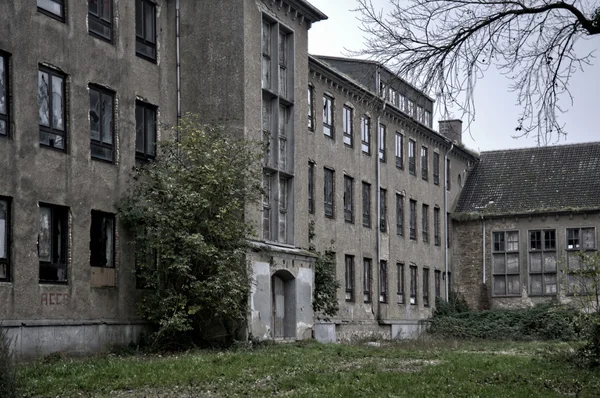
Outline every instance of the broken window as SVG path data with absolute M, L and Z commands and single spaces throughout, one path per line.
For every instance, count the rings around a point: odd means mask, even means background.
M 37 6 L 39 11 L 54 18 L 64 22 L 65 18 L 64 17 L 64 0 L 37 0 Z
M 353 146 L 353 109 L 346 105 L 343 108 L 343 143 L 351 147 Z
M 508 232 L 493 232 L 493 251 L 492 255 L 493 265 L 493 295 L 498 296 L 521 295 L 520 276 L 519 251 L 518 231 L 510 231 Z
M 409 236 L 411 240 L 416 240 L 417 229 L 416 228 L 416 201 L 415 201 L 411 199 L 409 203 L 410 208 L 409 211 L 410 211 L 409 218 Z
M 136 0 L 136 55 L 155 62 L 157 57 L 156 34 L 156 4 L 149 0 Z
M 157 125 L 156 127 L 156 107 L 152 105 L 139 101 L 136 101 L 136 158 L 140 160 L 152 160 L 156 155 Z
M 556 230 L 535 230 L 529 231 L 529 263 L 530 295 L 557 295 L 557 268 L 556 245 Z
M 113 0 L 88 0 L 88 17 L 89 31 L 92 35 L 111 42 L 112 40 L 112 16 Z
M 440 233 L 440 208 L 436 206 L 435 208 L 434 206 L 434 242 L 435 246 L 440 246 L 441 242 Z
M 404 264 L 402 263 L 397 263 L 397 296 L 398 304 L 403 304 L 404 302 L 404 287 L 405 283 L 404 274 Z
M 396 166 L 401 169 L 403 169 L 403 137 L 402 133 L 396 132 L 395 137 L 395 150 Z
M 114 132 L 113 113 L 114 93 L 96 86 L 90 86 L 90 123 L 91 145 L 91 157 L 112 162 L 114 159 Z
M 370 119 L 368 116 L 364 115 L 361 118 L 361 144 L 362 152 L 368 154 L 370 154 Z
M 429 269 L 427 268 L 423 268 L 423 305 L 426 307 L 430 306 L 429 305 Z
M 387 270 L 387 262 L 383 260 L 380 261 L 379 284 L 379 293 L 380 291 L 379 302 L 382 303 L 387 303 L 388 299 L 388 294 L 387 287 L 388 283 Z
M 428 180 L 428 150 L 426 147 L 422 146 L 421 151 L 421 163 L 422 175 L 422 179 L 426 181 Z
M 418 282 L 417 275 L 417 266 L 415 265 L 410 265 L 410 304 L 412 305 L 416 305 L 417 303 L 417 286 Z
M 364 258 L 363 267 L 364 265 L 363 274 L 363 299 L 365 303 L 371 303 L 371 295 L 372 265 L 372 260 L 368 258 Z
M 39 274 L 40 282 L 63 283 L 67 283 L 67 262 L 68 218 L 68 210 L 66 207 L 44 204 L 40 204 L 40 219 L 38 241 L 38 254 L 40 263 Z
M 385 143 L 386 139 L 386 127 L 385 125 L 380 123 L 379 128 L 379 157 L 380 161 L 385 162 L 386 160 L 386 147 Z
M 401 194 L 396 194 L 396 217 L 397 235 L 399 236 L 403 236 L 404 220 L 404 198 Z
M 8 64 L 8 55 L 0 51 L 0 136 L 8 136 L 10 130 L 9 115 L 9 88 L 8 71 L 9 73 Z
M 57 72 L 47 68 L 40 67 L 38 74 L 38 96 L 39 118 L 39 138 L 42 145 L 64 150 L 66 138 L 65 113 L 65 77 Z
M 354 285 L 355 281 L 354 274 L 354 256 L 346 255 L 345 258 L 345 300 L 349 302 L 354 302 Z
M 353 212 L 354 208 L 353 203 L 353 178 L 349 176 L 344 176 L 344 219 L 348 222 L 353 223 Z
M 10 266 L 9 262 L 10 258 L 9 248 L 10 246 L 10 203 L 9 199 L 0 197 L 0 281 L 10 281 Z
M 324 208 L 325 216 L 330 218 L 334 217 L 334 171 L 328 168 L 324 168 Z
M 428 212 L 429 206 L 423 203 L 422 208 L 422 236 L 423 242 L 429 242 L 429 225 Z
M 333 98 L 325 94 L 323 97 L 323 134 L 329 137 L 333 137 Z
M 362 220 L 363 226 L 370 228 L 371 226 L 371 202 L 370 191 L 371 185 L 363 181 L 362 186 Z
M 415 150 L 416 144 L 414 140 L 409 140 L 408 154 L 409 168 L 409 173 L 416 176 L 416 165 Z
M 115 245 L 115 218 L 113 214 L 106 213 L 98 211 L 91 211 L 91 218 L 90 241 L 90 265 L 94 267 L 104 267 L 113 268 L 115 265 L 114 261 Z
M 439 185 L 439 181 L 440 163 L 440 158 L 439 153 L 435 152 L 433 154 L 433 181 L 435 185 Z

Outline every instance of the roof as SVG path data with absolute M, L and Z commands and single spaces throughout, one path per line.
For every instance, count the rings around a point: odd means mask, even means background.
M 286 0 L 290 5 L 296 9 L 306 17 L 312 22 L 316 22 L 328 19 L 328 16 L 307 1 L 305 0 Z
M 600 142 L 590 143 L 482 152 L 479 161 L 470 172 L 457 204 L 456 213 L 473 213 L 481 215 L 509 215 L 572 211 L 600 210 Z

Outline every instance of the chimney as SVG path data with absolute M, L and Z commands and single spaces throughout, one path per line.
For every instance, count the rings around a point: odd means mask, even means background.
M 462 144 L 462 120 L 455 119 L 453 120 L 449 120 L 439 121 L 439 133 L 454 142 L 455 140 L 458 144 Z

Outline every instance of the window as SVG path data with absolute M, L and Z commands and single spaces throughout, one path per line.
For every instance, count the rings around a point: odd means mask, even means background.
M 446 159 L 446 188 L 449 192 L 451 189 L 451 164 L 450 159 Z
M 423 305 L 426 307 L 430 306 L 429 305 L 429 269 L 424 267 L 423 272 Z
M 529 231 L 529 251 L 530 295 L 556 295 L 557 291 L 557 268 L 556 245 L 556 230 L 535 230 Z
M 517 230 L 510 232 L 493 232 L 493 295 L 500 296 L 521 295 L 520 280 L 519 253 L 519 242 Z
M 54 18 L 64 22 L 65 18 L 64 0 L 37 0 L 37 6 L 39 11 Z
M 275 155 L 273 152 L 274 144 L 272 131 L 274 130 L 273 121 L 277 118 L 273 114 L 273 101 L 270 97 L 266 99 L 263 95 L 262 108 L 263 151 L 263 162 L 264 166 L 275 168 Z
M 433 181 L 435 185 L 439 185 L 439 174 L 440 158 L 439 153 L 435 152 L 433 154 Z
M 353 146 L 353 109 L 345 105 L 343 108 L 343 143 L 351 147 Z
M 389 87 L 388 90 L 388 100 L 392 105 L 397 106 L 397 93 L 393 88 Z
M 409 236 L 411 240 L 416 240 L 416 232 L 417 234 L 416 225 L 416 201 L 415 201 L 411 199 L 409 203 L 410 203 L 410 207 L 409 224 L 410 231 Z
M 91 158 L 106 160 L 112 162 L 114 159 L 114 149 L 113 145 L 114 139 L 113 107 L 114 101 L 114 93 L 104 89 L 94 86 L 90 86 L 89 90 L 90 94 L 90 123 L 91 145 Z
M 279 217 L 278 219 L 279 225 L 278 241 L 282 243 L 288 242 L 288 229 L 287 225 L 288 215 L 288 203 L 289 193 L 291 189 L 291 179 L 285 178 L 287 177 L 280 176 L 279 183 L 279 195 L 278 199 Z
M 291 34 L 287 32 L 280 27 L 279 31 L 278 52 L 279 74 L 279 95 L 284 98 L 289 98 L 290 91 L 294 90 L 288 90 L 289 81 L 288 72 L 290 58 L 291 44 Z
M 310 131 L 314 131 L 314 89 L 311 85 L 308 88 L 308 128 Z
M 51 205 L 40 204 L 40 226 L 38 238 L 39 274 L 40 282 L 50 282 L 67 283 L 67 256 L 68 224 L 68 208 Z
M 399 103 L 398 105 L 400 110 L 406 113 L 406 109 L 407 105 L 406 103 L 407 99 L 405 95 L 401 93 L 399 93 Z
M 363 226 L 370 228 L 371 226 L 371 199 L 370 195 L 371 185 L 367 183 L 363 182 L 362 185 L 362 222 Z
M 361 144 L 362 152 L 368 154 L 370 154 L 370 118 L 366 116 L 362 116 L 361 119 Z
M 418 282 L 417 275 L 417 266 L 415 265 L 410 265 L 410 304 L 412 305 L 416 305 L 417 303 L 417 286 Z
M 409 159 L 408 158 L 409 164 L 409 173 L 416 176 L 416 165 L 415 152 L 415 148 L 416 144 L 414 140 L 409 140 L 409 145 L 408 149 L 409 153 L 408 155 Z
M 450 248 L 452 240 L 451 232 L 452 232 L 451 218 L 450 213 L 446 213 L 446 232 L 447 248 Z
M 333 138 L 333 98 L 324 94 L 323 99 L 323 131 L 324 135 L 328 136 Z
M 156 128 L 156 108 L 152 105 L 138 101 L 136 101 L 136 158 L 143 160 L 149 160 L 154 159 L 156 152 L 157 129 Z
M 567 228 L 567 250 L 592 250 L 596 248 L 595 237 L 595 232 L 594 228 Z
M 421 151 L 421 163 L 422 175 L 422 179 L 426 181 L 428 180 L 428 150 L 426 147 L 422 146 Z
M 380 291 L 379 302 L 382 303 L 387 303 L 388 299 L 387 282 L 388 279 L 387 274 L 387 262 L 382 260 L 380 261 L 379 284 L 379 293 Z
M 405 283 L 404 276 L 404 264 L 402 263 L 397 263 L 397 296 L 398 304 L 403 304 L 404 302 L 404 287 Z
M 346 255 L 345 258 L 345 300 L 349 302 L 354 302 L 354 285 L 355 281 L 354 274 L 354 256 Z
M 279 155 L 277 163 L 279 170 L 286 172 L 288 169 L 289 164 L 288 159 L 289 155 L 288 138 L 290 127 L 290 107 L 289 107 L 280 103 L 279 107 L 278 124 L 278 131 L 279 139 L 278 143 L 279 147 Z
M 273 178 L 271 173 L 265 172 L 263 175 L 263 216 L 263 239 L 267 240 L 271 240 L 271 230 L 272 218 L 271 214 L 272 206 L 271 204 L 273 199 L 272 188 L 272 182 Z
M 404 222 L 404 198 L 401 194 L 396 194 L 396 217 L 397 235 L 399 236 L 403 236 Z
M 429 206 L 423 203 L 422 208 L 422 236 L 423 242 L 429 242 L 429 220 L 428 218 Z
M 432 115 L 430 111 L 426 110 L 424 112 L 424 123 L 427 127 L 431 128 L 432 126 Z
M 416 108 L 416 118 L 418 122 L 423 123 L 424 123 L 424 115 L 423 111 L 424 111 L 423 107 L 419 105 L 417 105 Z
M 363 300 L 366 304 L 371 302 L 371 295 L 372 265 L 372 260 L 368 258 L 364 258 L 363 263 Z
M 379 127 L 379 157 L 380 161 L 385 162 L 386 160 L 386 148 L 385 144 L 386 136 L 386 127 L 384 124 L 380 124 Z
M 273 74 L 272 69 L 273 33 L 275 25 L 269 21 L 263 19 L 262 30 L 262 40 L 261 44 L 262 52 L 262 88 L 267 89 L 271 89 L 272 83 L 272 76 Z M 309 89 L 309 104 L 313 104 L 311 96 L 313 91 Z M 313 109 L 308 109 L 311 114 Z
M 395 148 L 396 166 L 401 169 L 403 169 L 403 136 L 400 132 L 396 132 L 395 137 Z
M 112 43 L 112 16 L 113 0 L 88 0 L 88 17 L 89 31 L 92 35 L 108 41 Z
M 57 72 L 47 68 L 40 67 L 38 74 L 38 95 L 39 117 L 40 133 L 39 131 L 40 144 L 54 148 L 65 150 L 66 146 L 65 103 L 66 105 L 65 90 L 65 77 Z
M 407 112 L 409 116 L 414 118 L 415 116 L 415 102 L 409 99 L 407 101 Z
M 157 57 L 156 32 L 156 4 L 149 0 L 136 0 L 136 55 L 155 62 Z
M 434 273 L 435 293 L 435 297 L 437 298 L 441 298 L 441 271 L 439 270 L 435 270 Z
M 10 246 L 11 242 L 10 235 L 11 231 L 10 206 L 10 200 L 7 198 L 0 197 L 0 281 L 6 282 L 10 280 Z
M 310 214 L 314 214 L 315 212 L 314 193 L 314 177 L 315 163 L 309 161 L 308 166 L 308 209 Z
M 90 246 L 90 263 L 92 267 L 108 267 L 113 268 L 115 265 L 114 261 L 115 245 L 115 215 L 92 210 L 91 215 Z
M 434 207 L 434 243 L 435 246 L 440 246 L 441 242 L 440 233 L 440 208 L 436 206 L 437 207 Z
M 380 189 L 380 212 L 379 223 L 380 231 L 382 232 L 386 232 L 387 216 L 387 211 L 386 190 L 384 189 Z
M 567 294 L 572 295 L 574 294 L 581 295 L 593 293 L 597 290 L 593 279 L 588 276 L 585 271 L 585 264 L 582 263 L 579 252 L 584 251 L 594 251 L 596 248 L 596 243 L 595 228 L 590 227 L 584 228 L 567 228 L 566 233 L 567 276 Z
M 324 168 L 324 206 L 325 216 L 330 218 L 334 218 L 334 188 L 334 171 L 328 168 Z
M 353 214 L 354 207 L 353 202 L 353 182 L 354 182 L 353 178 L 348 176 L 344 176 L 344 218 L 346 222 L 354 223 Z
M 10 131 L 9 112 L 9 82 L 8 75 L 9 71 L 8 64 L 8 55 L 0 51 L 0 136 L 8 136 Z

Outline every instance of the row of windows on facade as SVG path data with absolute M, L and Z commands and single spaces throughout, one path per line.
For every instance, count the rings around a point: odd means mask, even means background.
M 60 206 L 44 203 L 39 203 L 39 229 L 37 243 L 39 262 L 39 282 L 44 283 L 66 283 L 68 279 L 67 270 L 69 246 L 68 242 L 69 238 L 70 220 L 68 207 Z M 90 265 L 94 267 L 115 267 L 115 214 L 92 210 L 91 215 L 90 242 Z M 11 247 L 11 211 L 12 199 L 0 196 L 0 281 L 11 281 L 10 255 Z
M 39 125 L 39 142 L 43 146 L 66 151 L 67 147 L 67 116 L 66 112 L 67 104 L 67 76 L 51 68 L 40 66 L 38 73 L 38 103 Z M 90 149 L 92 158 L 111 162 L 115 161 L 115 124 L 116 112 L 115 101 L 116 93 L 98 85 L 89 84 Z M 136 101 L 136 158 L 146 160 L 154 158 L 156 151 L 156 144 L 157 132 L 156 123 L 157 107 L 140 101 Z M 9 88 L 9 55 L 0 51 L 0 136 L 8 137 L 10 130 Z
M 326 167 L 323 170 L 324 202 L 324 215 L 329 218 L 335 218 L 335 171 Z M 354 178 L 348 175 L 344 175 L 343 191 L 343 198 L 344 220 L 349 223 L 355 223 Z M 362 181 L 362 225 L 371 229 L 372 209 L 371 184 Z M 396 223 L 396 235 L 405 236 L 405 196 L 397 193 L 395 197 Z M 315 213 L 315 165 L 312 161 L 308 163 L 308 207 L 310 215 Z M 388 214 L 387 189 L 380 188 L 379 194 L 380 198 L 379 227 L 382 232 L 387 232 Z M 416 241 L 418 234 L 417 219 L 417 200 L 409 199 L 409 238 Z M 422 203 L 421 216 L 421 229 L 423 242 L 430 242 L 430 206 Z M 435 246 L 439 246 L 441 241 L 441 235 L 440 231 L 441 217 L 439 206 L 435 205 L 433 209 L 433 237 Z
M 529 266 L 528 274 L 529 294 L 534 296 L 557 295 L 559 287 L 556 229 L 544 229 L 528 231 L 528 243 L 527 258 Z M 493 233 L 492 260 L 493 296 L 521 296 L 522 287 L 519 240 L 519 231 L 501 231 Z M 566 293 L 571 294 L 585 292 L 589 281 L 578 276 L 583 266 L 577 252 L 582 251 L 596 251 L 595 227 L 585 228 L 566 228 L 566 267 L 564 271 L 566 286 Z
M 323 132 L 326 137 L 334 138 L 334 98 L 324 94 L 323 99 Z M 354 147 L 354 140 L 353 133 L 354 109 L 348 105 L 344 105 L 342 113 L 343 141 L 346 146 Z M 360 119 L 361 135 L 361 151 L 367 155 L 371 155 L 371 118 L 364 114 Z M 404 131 L 397 131 L 394 138 L 396 168 L 404 169 Z M 417 145 L 415 140 L 409 138 L 408 145 L 408 170 L 411 175 L 417 176 Z M 387 126 L 380 122 L 379 129 L 379 148 L 378 153 L 379 159 L 383 162 L 387 161 L 387 148 L 386 144 L 387 134 Z M 423 145 L 420 154 L 421 177 L 424 181 L 429 181 L 429 149 Z M 440 185 L 440 156 L 439 152 L 434 152 L 432 161 L 433 173 L 433 181 L 435 185 Z M 309 87 L 308 96 L 309 105 L 308 124 L 309 130 L 314 131 L 315 123 L 313 112 L 314 94 L 313 89 Z M 450 180 L 448 179 L 447 186 L 450 190 Z M 448 158 L 448 169 L 450 162 Z
M 136 54 L 141 57 L 151 61 L 156 61 L 156 4 L 150 0 L 135 0 L 136 26 Z M 113 0 L 88 0 L 88 27 L 90 35 L 111 43 L 114 41 L 114 17 L 115 13 Z M 67 6 L 67 0 L 37 0 L 37 6 L 39 11 L 62 22 L 66 22 Z
M 420 123 L 425 125 L 430 128 L 432 127 L 432 116 L 431 112 L 420 105 L 417 104 L 412 100 L 392 87 L 391 84 L 386 84 L 383 80 L 380 84 L 379 93 L 380 97 L 385 99 L 388 103 L 397 108 Z
M 406 290 L 406 285 L 405 264 L 399 261 L 396 265 L 396 300 L 398 304 L 410 303 L 412 305 L 418 305 L 418 276 L 419 268 L 414 264 L 409 264 L 409 273 L 408 277 L 409 285 L 409 291 Z M 355 256 L 351 255 L 345 255 L 344 280 L 346 302 L 354 302 L 357 300 L 356 295 L 356 287 Z M 388 261 L 380 261 L 379 276 L 379 288 L 378 290 L 380 303 L 388 303 L 392 301 L 388 278 L 390 274 L 388 267 Z M 363 258 L 362 289 L 362 299 L 364 303 L 372 303 L 372 259 L 368 258 Z M 422 276 L 422 288 L 421 292 L 422 302 L 425 307 L 430 306 L 430 268 L 423 267 L 421 270 Z M 441 297 L 442 285 L 442 272 L 436 269 L 434 272 L 434 281 L 435 297 Z M 406 301 L 406 294 L 408 293 L 408 301 Z

